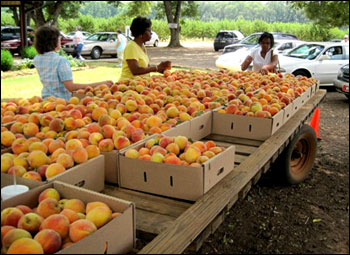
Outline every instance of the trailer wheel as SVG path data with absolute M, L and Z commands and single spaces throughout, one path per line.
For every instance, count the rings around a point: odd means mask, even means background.
M 304 125 L 296 136 L 292 140 L 282 153 L 277 160 L 274 165 L 274 170 L 278 175 L 279 179 L 285 183 L 290 184 L 297 184 L 303 181 L 311 170 L 313 166 L 316 155 L 317 144 L 317 140 L 315 132 L 313 128 L 308 125 Z

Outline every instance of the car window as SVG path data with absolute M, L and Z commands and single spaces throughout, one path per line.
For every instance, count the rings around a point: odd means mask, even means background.
M 217 39 L 230 38 L 236 38 L 235 34 L 234 36 L 232 32 L 219 32 L 216 37 Z
M 301 45 L 294 49 L 290 51 L 286 56 L 293 57 L 312 60 L 316 58 L 321 52 L 324 48 L 324 46 L 316 44 L 303 44 L 305 45 Z
M 91 35 L 91 36 L 87 38 L 87 40 L 94 41 L 107 41 L 108 39 L 108 34 L 95 34 Z
M 286 42 L 288 43 L 283 43 L 278 49 L 278 50 L 283 51 L 284 50 L 293 48 L 293 43 L 291 42 Z
M 6 28 L 1 31 L 3 33 L 12 33 L 12 29 L 10 28 Z
M 334 46 L 336 47 L 331 47 L 324 52 L 323 55 L 328 55 L 330 58 L 330 60 L 339 60 L 343 59 L 343 51 L 342 46 Z
M 261 35 L 262 34 L 254 34 L 256 35 L 251 35 L 247 37 L 240 41 L 241 44 L 255 45 L 258 44 L 258 41 Z
M 116 34 L 112 34 L 110 37 L 110 40 L 112 40 L 116 41 L 117 39 L 117 35 Z

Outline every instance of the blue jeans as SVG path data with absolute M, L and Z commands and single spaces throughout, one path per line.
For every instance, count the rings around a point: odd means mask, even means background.
M 79 59 L 81 57 L 81 53 L 83 46 L 83 44 L 77 44 L 76 49 L 77 52 L 77 56 L 75 56 Z

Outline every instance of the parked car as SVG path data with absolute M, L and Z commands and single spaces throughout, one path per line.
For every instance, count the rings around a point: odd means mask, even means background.
M 224 48 L 223 53 L 233 52 L 239 49 L 244 48 L 250 49 L 251 48 L 257 45 L 258 45 L 258 41 L 260 37 L 262 34 L 262 32 L 259 32 L 251 34 L 240 41 L 226 46 Z M 275 41 L 278 40 L 298 40 L 298 38 L 294 35 L 286 33 L 276 32 L 270 32 L 273 36 Z
M 146 46 L 150 46 L 154 45 L 152 46 L 157 47 L 159 43 L 159 38 L 156 32 L 152 31 L 151 38 L 149 42 L 148 40 L 145 44 Z
M 21 55 L 21 40 L 19 39 L 13 39 L 9 40 L 6 40 L 1 42 L 1 49 L 9 50 L 11 53 L 13 55 L 17 53 L 17 54 Z M 27 38 L 28 42 L 28 46 L 31 46 L 33 43 L 31 39 L 29 38 Z
M 243 47 L 233 52 L 230 52 L 226 54 L 222 54 L 216 61 L 216 66 L 220 68 L 225 68 L 231 70 L 241 70 L 240 66 L 249 54 L 250 52 L 261 46 L 258 44 L 251 48 L 247 48 Z M 297 40 L 276 40 L 274 46 L 274 50 L 280 55 L 281 55 L 287 50 L 289 50 L 305 42 Z M 253 64 L 252 62 L 251 67 Z
M 85 31 L 81 31 L 83 35 L 84 40 L 85 39 L 93 34 L 90 33 Z M 67 38 L 73 39 L 76 32 L 70 32 L 67 34 Z
M 19 39 L 20 39 L 20 27 L 4 26 L 5 27 L 1 27 L 1 42 L 6 40 Z M 27 32 L 30 33 L 34 33 L 34 31 L 31 27 L 27 27 Z
M 68 37 L 67 35 L 62 32 L 60 32 L 61 38 L 61 46 L 65 45 L 66 43 L 73 42 L 73 39 L 69 38 Z
M 348 99 L 350 99 L 349 94 L 349 64 L 344 65 L 346 66 L 342 66 L 339 70 L 337 77 L 333 82 L 336 90 L 341 93 L 345 95 Z
M 333 82 L 336 78 L 340 67 L 349 63 L 349 44 L 342 43 L 322 42 L 307 42 L 295 48 L 284 56 L 279 57 L 282 74 L 289 73 L 293 74 L 296 76 L 300 75 L 308 77 L 313 77 L 317 80 L 319 80 L 321 86 L 333 86 Z
M 226 46 L 238 41 L 242 40 L 244 37 L 244 36 L 240 31 L 236 30 L 220 30 L 216 36 L 215 40 L 214 41 L 214 50 L 217 51 L 224 48 Z
M 110 55 L 113 57 L 117 57 L 117 46 L 116 42 L 117 38 L 117 32 L 99 32 L 93 34 L 89 37 L 84 40 L 84 45 L 81 53 L 83 56 L 90 55 L 92 59 L 99 59 L 103 55 Z M 74 54 L 74 43 L 70 42 L 65 44 L 62 48 L 67 54 Z M 132 38 L 127 37 L 128 41 Z

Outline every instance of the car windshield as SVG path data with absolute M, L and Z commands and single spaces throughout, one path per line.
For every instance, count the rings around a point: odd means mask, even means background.
M 324 46 L 317 44 L 305 44 L 296 48 L 288 53 L 287 56 L 292 57 L 304 59 L 312 60 L 316 58 L 321 52 L 324 48 Z
M 240 43 L 241 44 L 255 45 L 258 44 L 258 41 L 261 35 L 259 34 L 254 34 L 256 35 L 251 35 L 241 40 Z
M 94 34 L 90 36 L 85 40 L 94 41 L 107 41 L 108 37 L 108 34 Z

